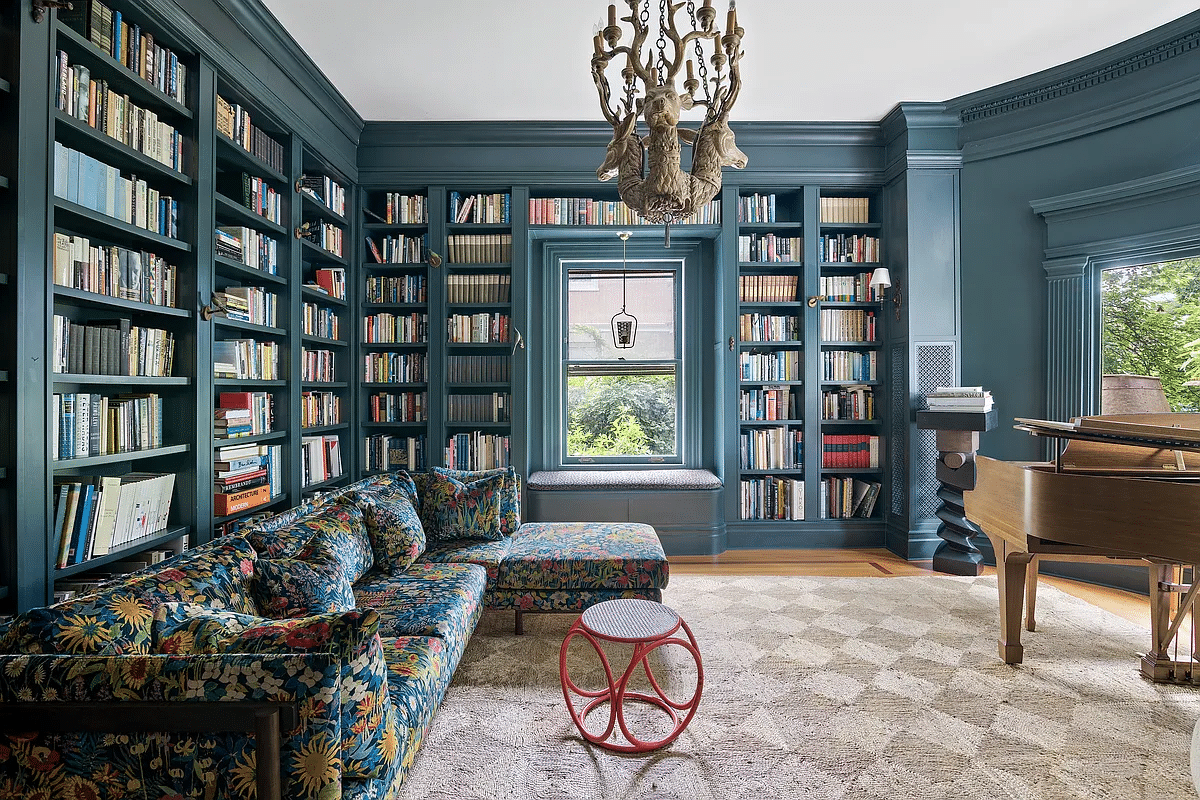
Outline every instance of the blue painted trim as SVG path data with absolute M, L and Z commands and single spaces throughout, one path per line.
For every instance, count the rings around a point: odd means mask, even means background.
M 1046 217 L 1048 221 L 1053 217 L 1072 219 L 1160 202 L 1179 196 L 1200 193 L 1200 164 L 1129 181 L 1048 198 L 1030 201 L 1030 207 L 1038 214 Z

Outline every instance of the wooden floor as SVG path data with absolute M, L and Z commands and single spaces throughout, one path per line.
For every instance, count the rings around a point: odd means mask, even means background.
M 678 574 L 724 575 L 779 575 L 853 577 L 879 577 L 936 575 L 929 562 L 908 562 L 884 549 L 815 549 L 811 550 L 731 550 L 716 556 L 671 556 L 670 561 L 671 572 Z M 1039 582 L 1050 585 L 1131 621 L 1149 626 L 1149 608 L 1146 596 L 1055 577 L 1042 576 Z M 993 568 L 987 568 L 985 574 L 994 574 Z

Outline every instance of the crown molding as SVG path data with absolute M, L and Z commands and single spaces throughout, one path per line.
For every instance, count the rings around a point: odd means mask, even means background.
M 1200 194 L 1200 165 L 1193 165 L 1168 172 L 1137 179 L 1048 198 L 1033 200 L 1030 205 L 1034 212 L 1050 220 L 1077 218 L 1159 202 L 1174 196 Z
M 1049 277 L 1071 277 L 1070 270 L 1083 265 L 1097 265 L 1103 268 L 1135 265 L 1156 261 L 1192 258 L 1200 254 L 1200 223 L 1168 230 L 1046 249 L 1044 266 Z

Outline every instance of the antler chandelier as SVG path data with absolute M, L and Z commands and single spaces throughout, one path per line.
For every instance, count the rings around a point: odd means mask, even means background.
M 660 0 L 656 40 L 652 48 L 647 43 L 650 32 L 650 0 L 625 0 L 631 13 L 620 20 L 632 25 L 632 38 L 622 45 L 622 27 L 617 24 L 615 5 L 608 5 L 608 26 L 595 36 L 591 67 L 603 113 L 613 127 L 613 136 L 597 175 L 602 182 L 617 177 L 620 198 L 648 221 L 667 225 L 668 245 L 670 224 L 697 211 L 715 197 L 721 188 L 721 167 L 744 168 L 748 157 L 738 149 L 727 119 L 740 91 L 740 45 L 744 29 L 737 26 L 735 3 L 730 1 L 725 34 L 714 27 L 716 12 L 709 0 L 697 9 L 694 0 L 679 2 Z M 706 112 L 698 130 L 678 127 L 681 111 L 702 107 Z M 619 97 L 614 108 L 613 92 L 606 73 L 611 63 L 621 64 Z M 681 141 L 694 146 L 690 174 L 681 169 Z M 681 34 L 674 17 L 686 4 L 691 30 Z M 686 76 L 682 93 L 677 91 L 675 81 L 686 62 Z M 637 131 L 637 119 L 642 114 L 649 133 L 643 137 Z M 694 61 L 688 52 L 689 44 L 694 46 Z

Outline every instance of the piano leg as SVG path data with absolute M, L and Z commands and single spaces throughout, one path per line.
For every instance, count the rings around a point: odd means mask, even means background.
M 1032 556 L 1027 566 L 1025 580 L 1026 604 L 1025 621 L 1025 629 L 1032 632 L 1036 630 L 1035 614 L 1037 586 L 1040 562 L 1038 556 Z
M 1193 643 L 1191 651 L 1186 653 L 1186 660 L 1172 658 L 1173 645 L 1177 649 L 1178 636 L 1186 615 L 1192 611 L 1197 594 L 1197 566 L 1192 566 L 1192 584 L 1184 583 L 1183 565 L 1151 561 L 1149 571 L 1152 649 L 1141 657 L 1141 673 L 1155 682 L 1196 682 L 1196 656 Z M 1196 627 L 1195 613 L 1191 624 Z
M 1034 555 L 1025 551 L 1019 550 L 1002 538 L 987 534 L 996 555 L 1000 621 L 1000 637 L 998 641 L 998 652 L 1001 659 L 1008 664 L 1022 663 L 1023 658 L 1023 647 L 1020 642 L 1024 593 L 1028 566 Z

